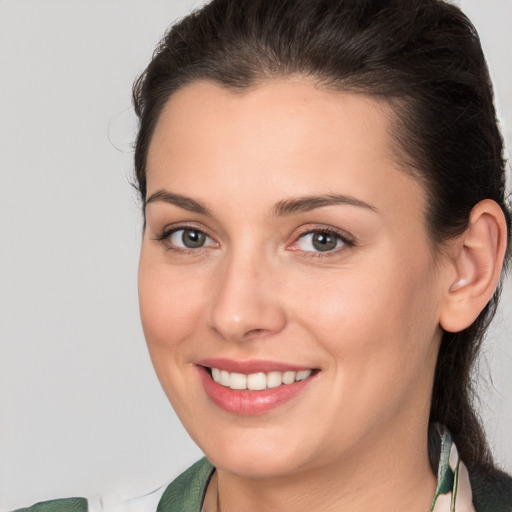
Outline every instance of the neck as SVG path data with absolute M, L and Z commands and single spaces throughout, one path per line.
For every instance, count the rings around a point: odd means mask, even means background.
M 419 436 L 411 435 L 410 425 L 397 433 L 395 424 L 393 440 L 380 432 L 376 439 L 365 439 L 365 449 L 356 449 L 342 461 L 320 467 L 315 467 L 282 477 L 252 479 L 229 474 L 218 469 L 217 478 L 220 512 L 232 512 L 242 510 L 249 512 L 283 512 L 287 511 L 302 512 L 318 510 L 320 503 L 322 512 L 347 511 L 353 512 L 372 510 L 400 512 L 424 512 L 429 510 L 435 491 L 436 479 L 430 468 L 427 447 L 427 429 Z

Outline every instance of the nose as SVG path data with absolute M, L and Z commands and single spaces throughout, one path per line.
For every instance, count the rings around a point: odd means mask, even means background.
M 209 309 L 208 318 L 209 326 L 223 339 L 237 342 L 241 342 L 278 333 L 286 326 L 286 313 L 276 291 L 276 286 L 279 280 L 276 274 L 277 270 L 255 257 L 241 254 L 237 256 L 233 255 L 223 263 L 223 267 L 216 278 L 216 287 Z

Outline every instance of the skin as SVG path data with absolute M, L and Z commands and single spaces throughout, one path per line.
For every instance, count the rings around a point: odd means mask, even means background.
M 424 511 L 429 509 L 436 482 L 429 465 L 426 440 L 432 382 L 441 333 L 440 322 L 449 287 L 458 277 L 452 261 L 436 256 L 424 225 L 424 192 L 420 184 L 398 165 L 390 132 L 388 106 L 369 97 L 322 90 L 302 78 L 265 83 L 243 92 L 233 92 L 210 83 L 189 84 L 171 96 L 157 124 L 148 153 L 148 197 L 162 190 L 196 200 L 209 211 L 201 212 L 157 198 L 147 204 L 139 273 L 139 290 L 142 321 L 151 357 L 161 384 L 186 429 L 215 466 L 222 512 L 237 510 L 256 511 L 363 510 Z M 213 356 L 243 361 L 266 359 L 320 370 L 299 395 L 265 414 L 246 416 L 226 412 L 210 401 L 198 376 L 196 362 Z M 370 207 L 342 203 L 276 215 L 276 204 L 300 198 L 332 194 L 347 196 Z M 158 241 L 166 228 L 183 229 L 184 225 L 207 234 L 205 246 L 187 250 L 178 248 L 181 232 Z M 350 241 L 325 252 L 314 251 L 304 233 L 333 230 Z

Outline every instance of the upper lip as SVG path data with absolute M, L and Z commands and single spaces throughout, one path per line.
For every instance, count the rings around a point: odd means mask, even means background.
M 261 372 L 266 373 L 273 371 L 279 371 L 283 372 L 288 371 L 293 371 L 312 370 L 312 366 L 306 366 L 267 360 L 251 360 L 243 361 L 224 358 L 208 358 L 198 361 L 196 364 L 200 366 L 211 368 L 215 368 L 233 373 L 249 374 Z

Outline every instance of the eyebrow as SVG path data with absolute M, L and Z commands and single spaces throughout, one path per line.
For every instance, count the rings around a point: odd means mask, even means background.
M 145 202 L 144 207 L 153 202 L 164 202 L 172 204 L 185 210 L 209 216 L 213 216 L 211 210 L 202 203 L 189 197 L 173 193 L 163 190 L 159 190 L 151 195 Z
M 274 215 L 279 216 L 283 216 L 310 211 L 318 208 L 341 204 L 365 208 L 377 213 L 379 209 L 365 202 L 350 196 L 335 194 L 326 194 L 328 195 L 312 196 L 308 196 L 280 201 L 274 206 L 273 211 Z
M 363 201 L 350 196 L 335 194 L 327 194 L 316 196 L 307 196 L 291 199 L 287 199 L 280 201 L 274 205 L 272 211 L 275 216 L 284 216 L 311 211 L 318 208 L 342 204 L 364 208 L 374 212 L 378 212 L 377 208 Z M 155 202 L 164 202 L 172 204 L 185 210 L 209 216 L 214 216 L 209 208 L 199 201 L 183 195 L 169 192 L 164 190 L 159 190 L 151 195 L 146 201 L 145 205 Z

